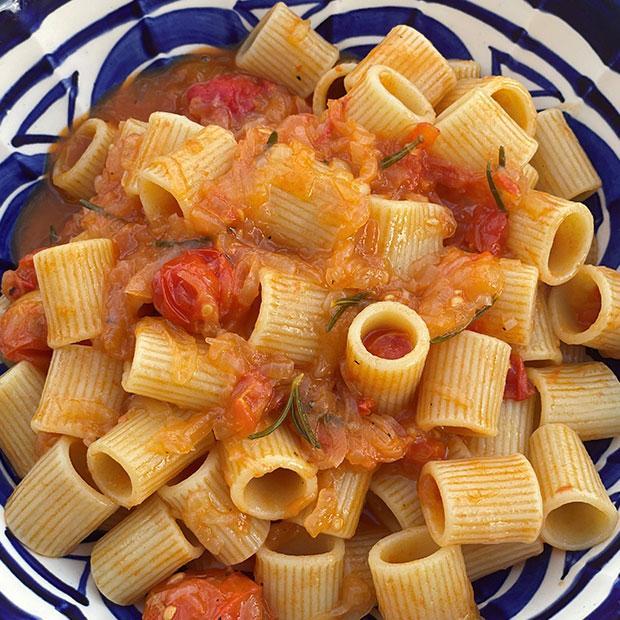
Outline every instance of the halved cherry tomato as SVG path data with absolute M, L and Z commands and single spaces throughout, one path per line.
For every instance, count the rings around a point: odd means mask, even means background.
M 255 431 L 257 425 L 274 399 L 274 382 L 259 371 L 251 371 L 241 378 L 233 390 L 226 417 L 226 426 L 228 431 L 233 434 L 245 436 Z M 222 432 L 218 427 L 218 438 Z
M 386 328 L 371 330 L 362 340 L 365 347 L 371 354 L 377 357 L 393 360 L 402 358 L 414 348 L 408 335 L 402 331 Z
M 510 357 L 510 366 L 507 374 L 504 395 L 504 399 L 516 400 L 518 401 L 525 400 L 531 397 L 536 391 L 534 387 L 528 379 L 522 358 L 517 353 L 512 353 Z
M 214 569 L 195 574 L 189 573 L 178 573 L 154 588 L 147 596 L 142 620 L 273 620 L 263 597 L 262 588 L 249 578 L 240 573 Z
M 152 284 L 154 306 L 163 317 L 192 333 L 198 334 L 211 332 L 230 311 L 232 305 L 233 269 L 226 257 L 215 249 L 199 249 L 188 251 L 166 263 L 155 273 Z
M 0 318 L 0 354 L 4 359 L 14 362 L 25 360 L 44 370 L 48 368 L 52 353 L 47 344 L 47 324 L 39 293 L 31 292 L 30 294 L 21 298 L 12 304 Z
M 16 270 L 9 270 L 4 273 L 2 280 L 2 291 L 5 296 L 13 302 L 25 294 L 38 288 L 38 283 L 33 260 L 34 255 L 41 250 L 34 250 L 23 257 L 19 262 Z

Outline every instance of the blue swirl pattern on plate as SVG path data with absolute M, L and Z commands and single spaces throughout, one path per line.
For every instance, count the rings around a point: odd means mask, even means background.
M 195 45 L 234 46 L 240 42 L 274 0 L 107 0 L 98 4 L 87 0 L 0 0 L 0 272 L 15 264 L 10 245 L 18 215 L 44 171 L 47 150 L 61 130 L 134 71 L 160 64 Z M 406 22 L 427 35 L 444 55 L 453 58 L 477 58 L 487 72 L 514 76 L 527 83 L 539 109 L 563 104 L 569 122 L 583 144 L 603 180 L 603 189 L 587 201 L 595 217 L 601 263 L 617 269 L 620 262 L 620 149 L 620 49 L 618 44 L 619 0 L 513 0 L 509 3 L 489 0 L 394 0 L 391 5 L 372 0 L 290 0 L 288 4 L 311 21 L 321 34 L 347 52 L 363 55 L 394 25 Z M 485 577 L 474 584 L 476 599 L 486 620 L 544 620 L 553 618 L 611 620 L 620 619 L 620 535 L 617 531 L 613 540 L 584 552 L 563 552 L 546 547 L 544 554 L 516 567 Z M 66 558 L 51 560 L 33 555 L 5 530 L 0 536 L 0 619 L 5 620 L 105 620 L 140 620 L 140 611 L 133 607 L 121 607 L 102 597 L 91 582 L 88 552 L 92 537 Z M 616 506 L 620 505 L 620 440 L 591 441 L 587 447 Z M 0 505 L 4 505 L 17 479 L 0 453 Z M 620 363 L 609 363 L 619 373 Z

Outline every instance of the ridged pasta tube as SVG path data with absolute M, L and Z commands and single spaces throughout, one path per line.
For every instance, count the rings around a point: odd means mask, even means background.
M 475 170 L 484 170 L 489 161 L 496 163 L 500 146 L 505 146 L 506 160 L 519 167 L 529 162 L 537 148 L 537 142 L 521 128 L 491 94 L 479 87 L 470 91 L 441 113 L 437 118 L 435 124 L 440 133 L 432 148 L 433 153 L 456 165 Z
M 426 255 L 438 252 L 443 248 L 443 240 L 454 233 L 455 223 L 450 211 L 445 207 L 434 203 L 403 200 L 390 200 L 371 195 L 370 202 L 370 217 L 377 223 L 377 253 L 386 257 L 399 277 L 408 279 L 410 266 L 412 262 Z
M 388 620 L 437 620 L 474 619 L 480 617 L 475 604 L 472 587 L 468 579 L 461 549 L 458 545 L 450 545 L 438 548 L 424 525 L 395 533 L 377 542 L 370 552 L 369 561 L 381 613 Z
M 118 508 L 117 504 L 103 495 L 96 489 L 86 466 L 86 446 L 77 438 L 63 437 L 52 446 L 36 463 L 15 489 L 6 504 L 4 513 L 7 526 L 20 542 L 37 553 L 50 557 L 60 557 L 70 552 Z
M 402 75 L 386 66 L 380 65 L 373 65 L 347 94 L 347 116 L 381 138 L 394 138 L 408 134 L 420 122 L 432 122 L 435 118 L 435 113 L 430 103 L 416 86 Z
M 126 394 L 121 386 L 123 363 L 90 346 L 76 345 L 68 345 L 54 350 L 44 389 L 36 412 L 32 420 L 32 428 L 36 431 L 69 435 L 92 441 L 106 433 L 116 424 Z
M 571 128 L 569 126 L 562 111 L 556 108 L 543 111 L 538 114 L 537 121 L 536 138 L 539 144 L 539 149 L 531 161 L 540 174 L 538 185 L 539 190 L 567 199 L 580 201 L 584 200 L 601 187 L 602 183 L 600 178 Z
M 7 457 L 14 471 L 22 479 L 36 462 L 35 447 L 36 436 L 30 425 L 32 417 L 38 406 L 45 379 L 43 373 L 28 362 L 21 361 L 0 376 L 0 449 Z
M 127 508 L 138 505 L 192 462 L 206 452 L 213 443 L 213 434 L 201 432 L 193 439 L 191 449 L 181 453 L 166 449 L 165 434 L 187 421 L 195 413 L 176 409 L 171 405 L 148 399 L 140 399 L 111 431 L 90 445 L 88 452 L 88 466 L 100 489 L 119 504 Z
M 306 97 L 312 93 L 320 77 L 328 71 L 336 62 L 339 56 L 339 50 L 313 30 L 308 20 L 302 20 L 282 2 L 277 2 L 262 18 L 239 48 L 236 57 L 237 66 L 247 72 L 285 85 L 292 92 L 302 97 Z
M 403 304 L 396 302 L 384 301 L 374 303 L 366 307 L 355 317 L 348 330 L 346 350 L 346 368 L 351 379 L 363 395 L 374 400 L 378 412 L 385 414 L 393 414 L 406 407 L 411 401 L 422 373 L 430 344 L 429 334 L 425 323 L 417 313 Z M 370 332 L 379 329 L 395 329 L 407 335 L 413 349 L 399 359 L 386 359 L 375 355 L 366 349 L 363 340 Z
M 202 409 L 222 405 L 231 392 L 235 381 L 235 377 L 214 367 L 208 357 L 208 346 L 162 319 L 146 317 L 137 324 L 135 332 L 136 340 L 134 355 L 130 365 L 126 365 L 123 380 L 123 388 L 128 392 L 171 403 L 181 407 L 193 409 Z
M 543 518 L 542 498 L 537 478 L 528 460 L 521 453 L 508 456 L 489 457 L 444 461 L 433 461 L 426 463 L 422 469 L 418 483 L 418 491 L 426 523 L 433 538 L 439 545 L 464 544 L 493 544 L 507 542 L 532 543 L 540 534 Z
M 284 354 L 299 364 L 309 363 L 315 359 L 318 354 L 327 319 L 325 311 L 323 307 L 327 293 L 325 289 L 304 278 L 267 269 L 260 271 L 261 299 L 259 314 L 248 342 L 261 351 Z
M 299 449 L 296 439 L 292 432 L 282 425 L 269 435 L 258 439 L 231 439 L 223 442 L 223 466 L 224 476 L 230 488 L 232 501 L 240 511 L 261 519 L 277 520 L 293 517 L 314 500 L 317 494 L 317 467 L 308 462 Z
M 416 411 L 416 422 L 421 429 L 429 430 L 437 426 L 445 426 L 460 434 L 495 436 L 498 432 L 498 418 L 502 401 L 511 350 L 508 344 L 492 337 L 466 330 L 444 342 L 431 346 L 420 385 Z
M 472 582 L 495 572 L 509 568 L 514 565 L 541 554 L 544 549 L 543 542 L 539 539 L 531 543 L 506 543 L 490 545 L 462 545 L 462 551 L 468 577 Z
M 448 59 L 447 62 L 454 72 L 457 79 L 457 81 L 467 78 L 478 78 L 481 74 L 481 65 L 476 61 L 472 60 L 452 59 Z
M 198 470 L 180 482 L 168 484 L 161 487 L 158 492 L 160 496 L 171 508 L 174 515 L 183 521 L 207 550 L 218 560 L 228 566 L 241 563 L 256 553 L 265 541 L 269 532 L 270 523 L 244 514 L 235 507 L 230 498 L 230 492 L 222 472 L 219 451 L 215 449 L 211 451 Z
M 313 112 L 316 116 L 320 116 L 322 112 L 326 110 L 328 100 L 338 98 L 345 94 L 344 83 L 344 79 L 355 67 L 357 63 L 352 62 L 338 64 L 321 76 L 315 87 L 313 94 L 313 103 L 312 101 Z M 339 84 L 339 80 L 342 80 L 342 84 Z
M 105 165 L 109 147 L 115 137 L 115 130 L 101 119 L 91 118 L 82 123 L 72 135 L 68 143 L 61 152 L 53 168 L 52 177 L 53 184 L 65 191 L 73 198 L 91 198 L 95 193 L 95 179 L 102 171 Z
M 584 204 L 569 201 L 534 190 L 527 193 L 518 207 L 510 212 L 509 219 L 508 250 L 523 262 L 537 267 L 542 281 L 549 285 L 556 286 L 565 282 L 574 276 L 578 269 L 584 262 L 589 250 L 593 235 L 593 216 Z
M 155 585 L 168 577 L 188 562 L 199 557 L 205 550 L 180 527 L 163 501 L 156 494 L 134 510 L 119 524 L 107 533 L 94 545 L 91 556 L 91 569 L 96 586 L 104 596 L 119 605 L 127 605 L 134 602 L 146 593 Z
M 539 172 L 529 163 L 522 166 L 521 173 L 522 178 L 525 180 L 525 185 L 529 190 L 534 189 L 537 185 L 539 177 Z
M 586 549 L 604 541 L 611 536 L 618 520 L 617 510 L 609 498 L 593 463 L 577 434 L 564 424 L 547 424 L 540 427 L 530 438 L 530 458 L 539 480 L 543 498 L 544 520 L 542 531 L 543 540 L 555 547 L 568 550 Z
M 400 73 L 413 83 L 434 106 L 450 88 L 457 82 L 454 72 L 445 59 L 425 36 L 407 25 L 396 25 L 384 38 L 357 66 L 345 79 L 346 90 L 351 90 L 362 78 L 371 66 L 378 65 L 384 65 Z
M 531 339 L 538 285 L 538 269 L 533 266 L 524 264 L 518 260 L 502 258 L 498 262 L 502 273 L 504 285 L 500 294 L 491 308 L 482 315 L 476 322 L 476 330 L 514 345 L 528 345 Z
M 109 239 L 91 239 L 50 247 L 35 254 L 33 259 L 48 328 L 48 346 L 55 348 L 93 338 L 99 335 L 103 327 L 102 309 L 103 291 L 106 276 L 117 261 L 114 242 Z
M 568 282 L 551 290 L 548 301 L 552 323 L 556 333 L 563 342 L 572 345 L 583 345 L 598 349 L 607 357 L 620 358 L 620 274 L 615 270 L 601 266 L 586 265 L 579 268 L 575 276 Z
M 191 120 L 185 116 L 166 112 L 157 111 L 151 114 L 145 132 L 142 137 L 138 151 L 134 160 L 124 173 L 121 181 L 123 188 L 127 194 L 137 196 L 140 190 L 139 180 L 142 170 L 156 158 L 160 156 L 166 155 L 180 147 L 187 139 L 197 134 L 203 130 L 203 126 Z
M 372 477 L 370 488 L 371 493 L 382 502 L 384 507 L 390 512 L 391 519 L 383 520 L 382 515 L 385 519 L 385 512 L 380 510 L 376 516 L 392 531 L 396 531 L 424 524 L 420 501 L 417 492 L 417 485 L 416 481 L 401 475 L 388 473 L 380 470 Z M 375 506 L 369 499 L 369 504 L 373 510 Z
M 209 125 L 194 135 L 190 136 L 181 146 L 168 154 L 160 156 L 151 161 L 139 174 L 140 198 L 147 218 L 151 221 L 177 213 L 187 216 L 196 200 L 203 182 L 216 178 L 227 171 L 231 166 L 236 146 L 236 141 L 232 133 L 216 125 Z
M 540 424 L 562 423 L 574 430 L 583 441 L 612 437 L 620 434 L 620 383 L 614 373 L 603 363 L 597 362 L 562 365 L 546 368 L 527 368 L 528 377 L 538 391 L 540 398 Z
M 342 584 L 345 546 L 343 539 L 322 535 L 313 539 L 302 528 L 298 528 L 292 535 L 285 536 L 282 541 L 269 540 L 257 551 L 255 574 L 258 582 L 262 584 L 265 598 L 280 620 L 311 620 L 318 614 L 328 612 L 336 605 Z

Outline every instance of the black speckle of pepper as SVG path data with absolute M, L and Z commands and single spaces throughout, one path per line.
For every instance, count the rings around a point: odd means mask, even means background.
M 354 362 L 356 365 L 360 365 L 360 362 L 356 360 L 354 360 Z

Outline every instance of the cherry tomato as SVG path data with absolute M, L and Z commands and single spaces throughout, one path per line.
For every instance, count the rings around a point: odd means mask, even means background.
M 147 596 L 142 620 L 273 620 L 263 597 L 262 588 L 249 578 L 240 573 L 214 569 L 199 573 L 178 573 L 154 588 Z
M 39 293 L 33 292 L 14 302 L 0 318 L 0 354 L 4 359 L 14 362 L 25 360 L 44 370 L 48 368 L 52 353 L 47 344 L 47 324 Z
M 246 436 L 255 431 L 257 425 L 271 404 L 274 396 L 274 382 L 258 371 L 251 371 L 241 378 L 233 390 L 227 413 L 226 424 L 230 433 Z
M 535 392 L 535 388 L 528 379 L 522 358 L 517 353 L 512 353 L 510 357 L 510 366 L 507 374 L 504 395 L 504 399 L 516 400 L 519 401 L 529 399 Z
M 25 255 L 19 262 L 16 270 L 9 270 L 4 273 L 2 280 L 2 289 L 4 296 L 13 301 L 16 300 L 25 294 L 38 288 L 38 283 L 33 260 L 34 254 L 41 250 L 36 250 Z
M 214 249 L 198 249 L 188 251 L 166 263 L 156 272 L 152 282 L 153 303 L 157 311 L 166 319 L 192 333 L 207 333 L 220 324 L 220 320 L 230 312 L 232 304 L 233 272 L 232 267 L 224 255 Z
M 363 343 L 366 349 L 374 356 L 386 359 L 400 359 L 413 349 L 409 336 L 403 332 L 398 330 L 383 328 L 371 330 L 363 339 Z
M 447 446 L 446 442 L 439 438 L 432 437 L 429 435 L 420 431 L 415 437 L 404 456 L 404 460 L 409 463 L 422 465 L 428 461 L 439 460 L 444 460 L 447 456 Z
M 575 315 L 575 319 L 579 327 L 583 330 L 587 329 L 596 321 L 601 310 L 601 298 L 599 288 L 594 288 L 591 294 L 584 299 L 579 301 L 579 307 Z

